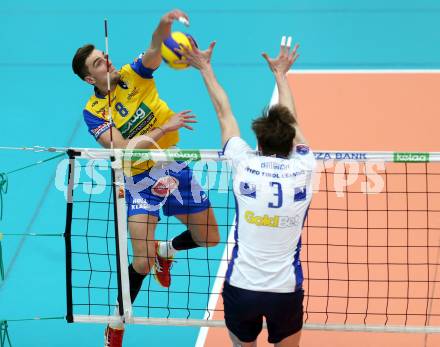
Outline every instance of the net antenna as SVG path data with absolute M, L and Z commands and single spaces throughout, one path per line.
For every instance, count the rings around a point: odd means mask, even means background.
M 110 72 L 109 54 L 108 33 L 108 23 L 107 19 L 104 19 L 105 39 L 105 52 L 107 71 L 107 86 L 108 108 L 109 115 L 110 129 L 110 145 L 112 150 L 114 147 L 113 142 L 112 123 L 113 123 L 112 119 L 111 98 L 111 93 Z
M 110 143 L 112 174 L 112 181 L 114 216 L 116 221 L 115 226 L 116 254 L 118 259 L 117 266 L 118 294 L 122 301 L 118 303 L 117 309 L 120 317 L 124 320 L 130 318 L 132 308 L 130 298 L 129 290 L 127 255 L 127 227 L 125 220 L 127 214 L 126 210 L 124 194 L 124 178 L 120 156 L 115 153 L 114 148 L 112 127 L 113 129 L 112 107 L 111 90 L 110 71 L 108 33 L 108 20 L 104 18 L 105 40 L 105 51 L 107 71 L 107 87 L 108 107 L 110 127 Z

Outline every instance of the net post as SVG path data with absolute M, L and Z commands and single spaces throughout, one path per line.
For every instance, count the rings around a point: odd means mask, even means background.
M 68 150 L 67 153 L 69 157 L 68 176 L 67 202 L 66 217 L 66 224 L 64 236 L 65 241 L 66 263 L 66 318 L 67 322 L 72 323 L 73 321 L 73 311 L 72 288 L 72 255 L 71 232 L 72 223 L 73 205 L 73 193 L 75 178 L 75 151 L 71 150 Z
M 2 220 L 3 216 L 3 194 L 6 194 L 8 189 L 8 177 L 6 173 L 0 172 L 0 220 Z
M 129 283 L 128 266 L 127 235 L 127 215 L 125 199 L 125 190 L 123 168 L 122 162 L 123 152 L 119 150 L 114 150 L 114 155 L 111 156 L 111 165 L 113 197 L 113 201 L 115 224 L 114 223 L 115 231 L 116 255 L 118 291 L 118 297 L 122 298 L 119 304 L 119 314 L 125 322 L 131 319 L 132 308 Z
M 12 344 L 9 335 L 8 330 L 8 326 L 7 321 L 0 321 L 0 347 L 6 347 L 6 346 L 12 347 Z
M 2 244 L 1 237 L 0 240 L 0 283 L 4 281 L 4 266 L 3 259 Z

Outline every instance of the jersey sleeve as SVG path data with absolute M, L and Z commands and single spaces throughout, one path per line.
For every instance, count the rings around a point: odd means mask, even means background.
M 88 128 L 89 133 L 96 139 L 97 141 L 102 134 L 110 129 L 110 122 L 95 116 L 90 112 L 84 109 L 83 113 L 84 119 L 86 124 Z
M 145 79 L 152 79 L 153 77 L 153 72 L 155 71 L 154 69 L 146 68 L 142 63 L 142 58 L 143 54 L 142 54 L 137 58 L 136 58 L 134 62 L 130 64 L 131 70 L 135 72 L 136 74 Z
M 228 157 L 232 159 L 233 163 L 237 163 L 246 156 L 246 152 L 248 152 L 252 150 L 249 146 L 242 138 L 238 137 L 231 137 L 225 144 L 223 148 L 223 154 Z
M 293 150 L 290 156 L 290 159 L 294 159 L 298 160 L 301 164 L 302 167 L 308 170 L 312 171 L 315 169 L 316 163 L 315 157 L 313 152 L 308 145 L 302 144 L 297 144 Z

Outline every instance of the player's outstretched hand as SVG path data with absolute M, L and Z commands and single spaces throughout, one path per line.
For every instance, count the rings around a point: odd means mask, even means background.
M 185 25 L 189 25 L 189 18 L 187 14 L 182 11 L 178 9 L 175 9 L 167 13 L 162 17 L 161 21 L 166 24 L 173 24 L 171 23 L 175 20 L 178 20 L 185 24 Z
M 183 59 L 176 61 L 176 63 L 185 63 L 190 65 L 199 70 L 201 70 L 209 66 L 214 48 L 217 42 L 213 41 L 209 46 L 207 50 L 201 51 L 196 45 L 194 41 L 190 38 L 191 44 L 191 49 L 181 45 L 179 49 L 178 47 L 175 51 L 181 54 Z
M 280 54 L 275 58 L 270 58 L 266 53 L 262 53 L 262 55 L 268 63 L 269 67 L 274 74 L 285 74 L 288 72 L 299 56 L 297 52 L 298 48 L 299 48 L 299 44 L 295 44 L 295 45 L 291 51 L 291 46 L 292 38 L 293 37 L 289 36 L 286 41 L 286 36 L 283 36 L 281 41 Z
M 177 130 L 183 127 L 190 130 L 194 130 L 193 129 L 190 125 L 192 123 L 196 123 L 195 117 L 197 117 L 195 115 L 191 114 L 192 110 L 184 110 L 186 111 L 179 112 L 173 115 L 161 128 L 162 128 L 164 132 L 168 132 Z

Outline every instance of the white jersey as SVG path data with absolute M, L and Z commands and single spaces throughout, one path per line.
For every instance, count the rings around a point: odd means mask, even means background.
M 235 243 L 226 275 L 226 281 L 233 286 L 249 290 L 271 292 L 293 292 L 301 288 L 303 277 L 300 261 L 301 237 L 302 229 L 312 197 L 312 177 L 315 166 L 315 160 L 312 152 L 307 145 L 297 145 L 289 158 L 255 155 L 245 141 L 238 137 L 233 137 L 225 144 L 224 155 L 232 159 L 233 169 L 233 190 L 236 201 L 236 223 L 234 235 Z

